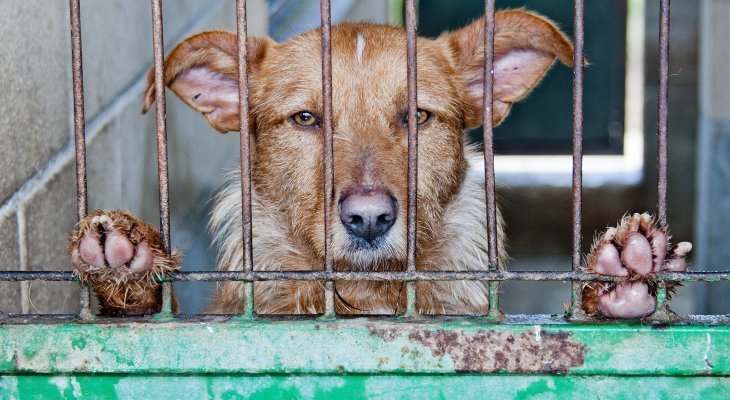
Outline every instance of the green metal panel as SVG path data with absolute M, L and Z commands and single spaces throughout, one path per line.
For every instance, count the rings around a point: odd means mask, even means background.
M 691 325 L 658 327 L 626 324 L 600 325 L 578 325 L 561 323 L 544 316 L 496 326 L 477 320 L 407 322 L 355 319 L 331 321 L 313 320 L 222 320 L 214 318 L 163 322 L 99 321 L 95 323 L 0 324 L 0 398 L 199 398 L 462 398 L 566 398 L 567 393 L 579 398 L 730 398 L 730 325 L 706 326 Z

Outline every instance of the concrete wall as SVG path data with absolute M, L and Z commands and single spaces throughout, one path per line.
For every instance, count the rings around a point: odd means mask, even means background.
M 730 48 L 727 41 L 730 36 L 730 26 L 726 23 L 730 17 L 730 2 L 719 0 L 705 0 L 701 2 L 700 93 L 699 145 L 698 150 L 699 167 L 697 173 L 698 189 L 697 196 L 696 235 L 698 244 L 696 258 L 697 264 L 707 270 L 730 270 L 730 163 L 730 75 Z M 730 312 L 730 286 L 726 283 L 705 284 L 700 292 L 699 301 L 707 312 L 726 314 Z
M 52 270 L 69 268 L 66 253 L 66 236 L 76 222 L 70 56 L 69 19 L 68 3 L 62 1 L 30 0 L 0 2 L 0 12 L 8 23 L 1 24 L 0 61 L 0 181 L 0 267 L 4 270 Z M 87 1 L 81 1 L 87 148 L 89 208 L 126 208 L 154 224 L 159 219 L 158 208 L 154 112 L 144 116 L 140 115 L 146 73 L 151 65 L 151 19 L 149 2 L 142 0 Z M 235 163 L 238 136 L 217 134 L 173 95 L 168 97 L 168 125 L 173 232 L 205 211 L 201 198 L 209 198 L 223 168 Z M 163 2 L 165 43 L 167 49 L 188 35 L 205 29 L 224 28 L 235 30 L 235 1 L 176 0 Z M 78 305 L 78 289 L 75 283 L 0 283 L 0 312 L 76 312 Z M 250 33 L 265 34 L 267 17 L 264 0 L 249 1 Z M 173 233 L 173 246 L 184 247 L 185 235 L 178 237 Z

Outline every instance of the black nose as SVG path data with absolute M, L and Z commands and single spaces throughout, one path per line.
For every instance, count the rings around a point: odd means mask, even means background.
M 384 189 L 364 189 L 360 190 L 354 190 L 340 197 L 339 208 L 340 218 L 347 231 L 352 235 L 363 239 L 370 242 L 383 235 L 392 227 L 397 217 L 397 202 Z

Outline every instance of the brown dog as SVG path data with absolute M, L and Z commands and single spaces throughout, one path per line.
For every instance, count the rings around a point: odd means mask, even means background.
M 333 250 L 336 270 L 379 271 L 404 271 L 406 258 L 407 150 L 406 48 L 404 31 L 393 27 L 360 23 L 332 26 L 334 167 Z M 319 30 L 312 30 L 280 45 L 268 39 L 253 39 L 248 42 L 252 135 L 253 223 L 254 269 L 262 271 L 321 271 L 323 263 L 323 143 L 320 44 Z M 481 125 L 483 86 L 483 19 L 434 40 L 418 38 L 418 101 L 419 147 L 417 260 L 419 270 L 483 270 L 487 268 L 484 192 L 482 180 L 467 176 L 469 162 L 480 162 L 480 152 L 466 145 L 463 130 Z M 179 268 L 179 256 L 165 256 L 157 231 L 126 213 L 117 211 L 97 211 L 89 215 L 71 235 L 71 258 L 81 276 L 92 284 L 99 297 L 103 313 L 138 314 L 159 311 L 159 285 L 149 278 Z M 202 32 L 183 41 L 170 54 L 165 63 L 165 83 L 221 133 L 239 130 L 236 35 L 225 32 Z M 551 21 L 523 10 L 500 11 L 496 16 L 493 123 L 497 124 L 507 116 L 512 103 L 526 97 L 556 60 L 572 66 L 572 44 Z M 424 314 L 483 314 L 488 310 L 488 292 L 484 282 L 459 281 L 417 283 L 417 309 Z M 219 249 L 219 270 L 241 270 L 243 263 L 240 184 L 238 176 L 230 176 L 227 185 L 216 197 L 211 223 Z M 265 314 L 310 314 L 324 312 L 323 282 L 255 282 L 255 312 Z M 397 314 L 405 309 L 405 293 L 401 282 L 336 282 L 336 311 L 347 314 Z M 649 285 L 641 297 L 612 286 L 593 285 L 593 314 L 627 301 L 630 317 L 635 308 L 654 308 Z M 243 283 L 228 281 L 219 287 L 209 311 L 217 313 L 240 313 L 244 310 Z M 618 286 L 634 288 L 637 275 L 618 258 L 605 274 L 624 274 L 634 280 Z M 154 88 L 151 81 L 143 107 L 146 112 L 154 102 Z M 501 219 L 499 223 L 499 259 L 506 260 Z M 601 242 L 594 253 L 607 252 L 609 239 Z M 632 231 L 648 242 L 646 229 L 639 233 L 638 227 Z M 618 252 L 630 244 L 620 243 L 612 248 Z M 640 256 L 654 257 L 651 248 Z

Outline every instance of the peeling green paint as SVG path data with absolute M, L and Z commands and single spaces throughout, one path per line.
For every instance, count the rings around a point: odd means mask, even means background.
M 478 320 L 460 320 L 444 322 L 399 322 L 362 319 L 330 321 L 298 320 L 275 321 L 238 319 L 225 322 L 207 320 L 167 322 L 66 323 L 44 324 L 2 324 L 0 328 L 0 399 L 74 398 L 138 398 L 141 392 L 145 397 L 220 399 L 255 398 L 488 398 L 499 397 L 535 399 L 565 398 L 565 392 L 584 398 L 724 398 L 730 393 L 730 326 L 687 326 L 658 327 L 622 324 L 602 325 L 579 325 L 560 323 L 490 325 Z

